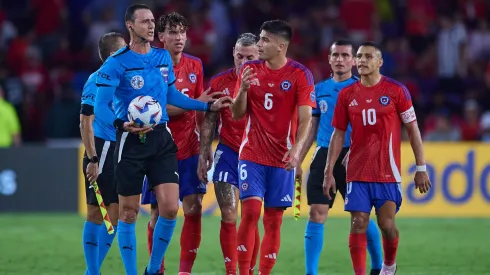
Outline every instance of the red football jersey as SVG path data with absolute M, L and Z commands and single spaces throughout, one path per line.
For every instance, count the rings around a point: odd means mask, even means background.
M 383 76 L 379 83 L 372 87 L 365 87 L 359 81 L 341 90 L 335 110 L 332 125 L 339 130 L 345 131 L 350 122 L 352 128 L 350 153 L 347 164 L 347 182 L 357 181 L 368 182 L 401 182 L 400 164 L 401 152 L 401 129 L 402 123 L 409 123 L 417 119 L 412 104 L 410 93 L 404 85 L 389 78 Z
M 264 61 L 260 60 L 247 62 L 242 69 L 248 66 L 253 68 L 253 72 L 257 74 L 256 78 L 252 80 L 247 99 L 246 128 L 240 148 L 240 159 L 254 162 L 259 164 L 276 167 L 284 167 L 285 163 L 282 160 L 286 152 L 294 145 L 298 123 L 298 106 L 305 106 L 316 107 L 316 103 L 313 77 L 310 71 L 298 62 L 288 59 L 286 65 L 277 70 L 272 70 L 267 67 Z M 235 91 L 236 95 L 240 86 L 241 80 L 239 75 Z
M 233 120 L 231 110 L 228 108 L 224 108 L 220 110 L 219 119 L 218 130 L 220 137 L 220 142 L 228 146 L 238 153 L 245 128 L 246 123 L 245 118 L 237 121 Z M 215 75 L 210 81 L 211 92 L 223 92 L 223 96 L 229 96 L 233 94 L 237 80 L 237 76 L 234 68 L 233 68 Z
M 196 111 L 187 111 L 180 115 L 171 117 L 168 123 L 168 127 L 170 128 L 173 138 L 178 148 L 177 157 L 178 160 L 182 160 L 197 154 L 199 153 L 199 133 L 196 121 Z M 183 94 L 191 98 L 197 98 L 203 93 L 203 67 L 200 59 L 198 58 L 184 53 L 181 58 L 179 64 L 173 66 L 175 76 L 176 80 L 175 84 L 177 89 Z

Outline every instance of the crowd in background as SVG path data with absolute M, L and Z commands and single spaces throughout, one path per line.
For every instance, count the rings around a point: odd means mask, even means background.
M 90 74 L 100 66 L 97 50 L 97 43 L 100 36 L 109 31 L 119 31 L 127 35 L 124 23 L 124 13 L 127 6 L 134 3 L 148 4 L 156 17 L 174 10 L 184 15 L 190 23 L 186 52 L 199 57 L 203 62 L 206 80 L 220 71 L 232 66 L 232 47 L 238 35 L 243 32 L 257 33 L 263 21 L 280 18 L 286 20 L 294 27 L 294 37 L 288 52 L 290 57 L 302 63 L 312 71 L 316 82 L 329 77 L 331 72 L 327 59 L 331 43 L 337 39 L 348 38 L 357 43 L 367 40 L 379 42 L 383 47 L 384 64 L 381 73 L 405 84 L 411 93 L 424 139 L 430 141 L 490 140 L 490 2 L 484 0 L 238 0 L 60 0 L 17 0 L 1 2 L 0 11 L 0 114 L 7 113 L 6 108 L 14 107 L 20 122 L 21 139 L 16 140 L 15 144 L 43 142 L 55 139 L 79 138 L 79 112 L 82 87 Z M 6 125 L 15 125 L 15 116 L 0 116 L 0 131 L 4 131 Z M 162 46 L 156 38 L 154 46 Z

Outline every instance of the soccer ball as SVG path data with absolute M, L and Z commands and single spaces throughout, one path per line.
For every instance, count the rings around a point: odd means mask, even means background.
M 128 118 L 130 122 L 134 122 L 138 127 L 152 127 L 158 124 L 162 117 L 162 110 L 161 106 L 157 100 L 150 96 L 138 96 L 129 103 L 128 110 Z

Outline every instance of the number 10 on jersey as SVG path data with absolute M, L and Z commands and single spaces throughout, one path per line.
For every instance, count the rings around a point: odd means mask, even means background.
M 363 109 L 362 112 L 363 125 L 366 126 L 369 124 L 370 125 L 375 125 L 376 123 L 376 110 L 371 108 L 372 109 Z

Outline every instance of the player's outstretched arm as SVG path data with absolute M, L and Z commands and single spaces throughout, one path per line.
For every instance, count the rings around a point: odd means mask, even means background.
M 198 100 L 190 98 L 184 95 L 177 90 L 174 84 L 168 87 L 167 100 L 168 104 L 172 105 L 178 108 L 186 110 L 207 111 L 208 109 L 208 103 L 206 102 L 202 102 Z

